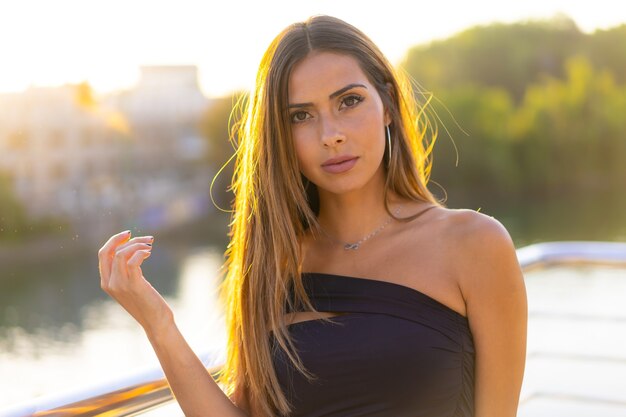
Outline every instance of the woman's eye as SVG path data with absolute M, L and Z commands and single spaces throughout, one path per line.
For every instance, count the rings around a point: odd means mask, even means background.
M 350 95 L 345 97 L 344 97 L 341 104 L 344 106 L 349 107 L 353 107 L 364 99 L 360 96 L 356 95 Z
M 299 111 L 291 114 L 291 121 L 295 123 L 302 122 L 308 119 L 308 113 L 304 111 Z

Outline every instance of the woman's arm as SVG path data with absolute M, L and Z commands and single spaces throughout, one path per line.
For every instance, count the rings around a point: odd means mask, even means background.
M 186 416 L 204 416 L 246 417 L 249 415 L 236 406 L 224 393 L 189 346 L 174 323 L 173 321 L 161 334 L 148 334 L 149 339 L 156 353 L 172 391 Z
M 189 346 L 176 326 L 172 312 L 166 302 L 142 275 L 141 264 L 150 254 L 152 237 L 141 237 L 130 239 L 130 233 L 126 232 L 112 236 L 98 252 L 101 287 L 131 314 L 144 329 L 157 355 L 173 393 L 186 416 L 247 417 L 247 413 L 236 407 L 224 393 Z
M 460 228 L 459 249 L 460 258 L 459 283 L 466 302 L 468 317 L 476 351 L 475 386 L 475 417 L 516 417 L 526 358 L 527 314 L 527 301 L 524 281 L 513 243 L 507 230 L 496 219 L 474 212 L 467 212 L 464 227 Z

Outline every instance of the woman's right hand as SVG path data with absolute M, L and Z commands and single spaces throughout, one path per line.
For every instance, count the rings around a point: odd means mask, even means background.
M 130 239 L 131 233 L 127 231 L 112 236 L 98 252 L 100 277 L 102 289 L 119 303 L 144 329 L 148 335 L 155 335 L 162 329 L 166 329 L 173 321 L 173 313 L 163 298 L 144 277 L 141 270 L 141 263 L 150 256 L 151 244 L 153 240 L 152 236 L 137 237 Z

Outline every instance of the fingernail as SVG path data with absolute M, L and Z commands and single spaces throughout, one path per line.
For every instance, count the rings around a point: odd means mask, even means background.
M 151 246 L 153 245 L 150 243 L 146 243 L 146 245 Z

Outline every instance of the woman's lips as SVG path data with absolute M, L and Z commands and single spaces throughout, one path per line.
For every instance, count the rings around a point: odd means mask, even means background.
M 358 159 L 358 157 L 352 157 L 354 158 L 344 160 L 340 162 L 334 163 L 326 163 L 321 166 L 323 170 L 329 173 L 336 174 L 342 173 L 348 171 L 354 166 Z

